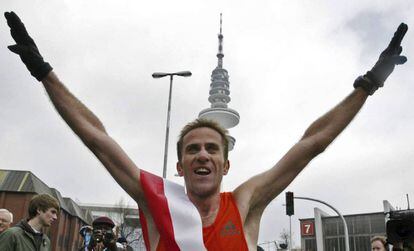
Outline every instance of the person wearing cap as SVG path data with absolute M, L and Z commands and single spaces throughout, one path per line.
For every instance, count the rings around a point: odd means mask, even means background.
M 175 214 L 171 214 L 174 219 L 158 217 L 167 215 L 166 211 L 180 208 L 167 208 L 169 203 L 160 204 L 157 200 L 163 189 L 164 180 L 148 173 L 138 167 L 113 138 L 109 134 L 98 117 L 70 92 L 59 78 L 49 63 L 43 59 L 34 41 L 29 35 L 24 25 L 14 12 L 6 12 L 5 16 L 16 44 L 7 47 L 14 53 L 18 54 L 30 73 L 41 82 L 56 110 L 70 127 L 101 162 L 122 188 L 138 203 L 146 231 L 143 237 L 148 250 L 178 250 L 180 245 L 189 250 L 256 250 L 261 219 L 266 208 L 299 174 L 314 158 L 323 152 L 351 122 L 366 102 L 369 96 L 374 94 L 381 87 L 397 65 L 405 63 L 407 58 L 401 55 L 402 50 L 401 42 L 408 28 L 407 24 L 401 23 L 388 46 L 380 55 L 373 68 L 355 80 L 348 95 L 334 107 L 311 124 L 304 132 L 303 136 L 287 151 L 285 155 L 268 170 L 252 177 L 231 191 L 222 193 L 221 188 L 222 177 L 229 172 L 230 164 L 228 157 L 228 143 L 226 130 L 211 121 L 197 120 L 184 127 L 177 145 L 177 174 L 184 178 L 185 189 L 179 189 L 180 195 L 176 196 L 188 210 L 180 210 Z M 196 226 L 196 231 L 185 231 L 189 235 L 183 236 L 173 231 L 174 223 L 187 223 L 179 229 L 189 230 L 189 227 Z M 338 83 L 338 79 L 325 79 L 333 86 Z M 177 215 L 188 218 L 175 221 Z M 201 248 L 191 248 L 195 245 Z M 150 197 L 151 193 L 157 196 Z
M 93 230 L 92 231 L 92 237 L 87 250 L 96 251 L 117 251 L 116 241 L 116 237 L 113 231 L 115 225 L 113 221 L 108 217 L 104 216 L 100 216 L 93 221 L 92 226 Z

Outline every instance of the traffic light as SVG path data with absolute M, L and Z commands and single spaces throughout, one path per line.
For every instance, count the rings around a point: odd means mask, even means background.
M 286 192 L 286 214 L 289 216 L 294 215 L 294 196 L 293 192 Z

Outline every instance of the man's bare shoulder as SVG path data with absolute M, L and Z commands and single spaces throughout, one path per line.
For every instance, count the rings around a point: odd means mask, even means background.
M 235 202 L 238 208 L 243 224 L 244 224 L 248 221 L 247 217 L 251 218 L 250 217 L 258 213 L 260 218 L 260 211 L 262 210 L 256 210 L 254 206 L 252 204 L 252 197 L 254 196 L 255 190 L 255 180 L 254 182 L 255 177 L 253 177 L 239 185 L 237 188 L 232 191 L 232 195 Z M 258 216 L 254 216 L 255 218 Z
M 257 208 L 252 208 L 250 204 L 250 198 L 252 191 L 251 187 L 250 190 L 247 182 L 242 184 L 232 192 L 233 197 L 236 203 L 242 221 L 244 234 L 249 250 L 256 247 L 256 243 L 257 243 L 260 226 L 260 221 L 262 216 L 263 210 L 257 210 Z

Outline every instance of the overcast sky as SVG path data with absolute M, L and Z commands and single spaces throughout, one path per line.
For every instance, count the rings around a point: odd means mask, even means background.
M 246 1 L 156 0 L 152 1 L 78 0 L 57 1 L 47 0 L 1 0 L 1 12 L 13 10 L 20 16 L 45 58 L 68 88 L 100 118 L 107 129 L 139 167 L 159 175 L 162 171 L 168 91 L 168 79 L 152 79 L 152 72 L 191 70 L 194 76 L 188 78 L 174 78 L 168 169 L 168 178 L 181 183 L 181 178 L 174 177 L 176 160 L 175 143 L 180 129 L 203 109 L 209 107 L 208 96 L 211 72 L 217 64 L 219 16 L 223 12 L 224 66 L 230 74 L 231 107 L 240 113 L 240 124 L 229 131 L 237 140 L 234 150 L 230 153 L 231 169 L 224 181 L 224 190 L 231 190 L 250 177 L 271 168 L 300 137 L 309 124 L 331 108 L 352 91 L 354 79 L 371 68 L 401 22 L 408 23 L 409 30 L 403 42 L 403 54 L 408 55 L 408 63 L 397 67 L 382 89 L 370 97 L 357 117 L 340 137 L 305 169 L 287 189 L 299 196 L 316 198 L 328 202 L 345 215 L 383 211 L 382 200 L 388 200 L 395 206 L 406 208 L 406 194 L 414 198 L 413 176 L 414 148 L 413 82 L 414 50 L 414 2 L 410 0 L 378 1 Z M 6 46 L 13 43 L 4 18 L 0 28 L 0 169 L 30 170 L 49 186 L 58 189 L 62 195 L 84 203 L 114 204 L 122 197 L 134 204 L 83 144 L 69 129 L 53 108 L 42 87 L 28 72 L 18 57 L 7 50 Z M 268 206 L 262 221 L 259 243 L 279 239 L 279 233 L 290 226 L 284 212 L 284 192 Z M 305 201 L 295 201 L 295 215 L 292 220 L 295 243 L 299 242 L 299 218 L 313 217 L 313 208 L 317 206 L 331 214 L 335 213 L 322 205 Z

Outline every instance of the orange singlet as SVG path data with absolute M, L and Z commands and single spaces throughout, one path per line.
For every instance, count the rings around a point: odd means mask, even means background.
M 238 209 L 231 192 L 220 193 L 220 208 L 214 223 L 212 225 L 203 228 L 203 238 L 204 244 L 208 251 L 220 251 L 224 250 L 233 251 L 248 251 L 247 243 L 244 236 L 242 223 Z M 157 251 L 162 251 L 167 250 L 164 245 L 164 243 L 160 237 L 160 239 L 157 247 Z

